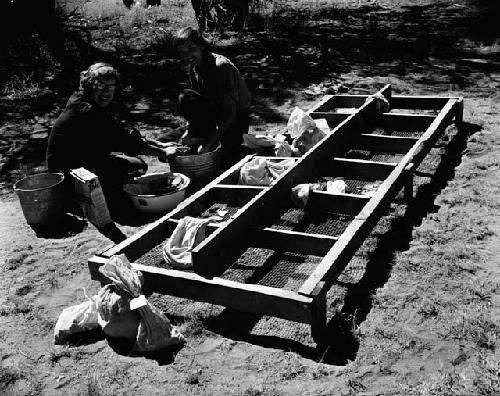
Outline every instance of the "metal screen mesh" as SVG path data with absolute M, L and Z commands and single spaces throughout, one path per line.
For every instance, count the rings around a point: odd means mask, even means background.
M 307 233 L 321 234 L 331 236 L 339 236 L 347 227 L 353 216 L 342 214 L 320 212 L 304 211 L 303 209 L 295 208 L 289 208 L 272 226 L 272 228 L 288 230 Z
M 221 221 L 225 221 L 230 219 L 234 214 L 241 208 L 236 206 L 230 206 L 226 204 L 222 203 L 213 203 L 210 207 L 205 210 L 199 217 L 203 218 L 207 218 L 215 215 L 223 218 Z
M 296 254 L 295 253 L 274 251 L 268 249 L 252 248 L 248 248 L 221 277 L 230 280 L 250 284 L 258 284 L 276 288 L 297 291 L 312 272 L 321 260 L 321 258 L 316 256 Z

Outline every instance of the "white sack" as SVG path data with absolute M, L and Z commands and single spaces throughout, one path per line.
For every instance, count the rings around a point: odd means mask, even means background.
M 287 128 L 288 132 L 292 138 L 298 137 L 305 131 L 309 129 L 313 130 L 318 128 L 312 117 L 311 117 L 298 107 L 295 107 L 291 114 L 287 123 Z
M 321 120 L 316 121 L 310 116 L 298 107 L 295 107 L 288 121 L 287 126 L 288 132 L 293 139 L 292 146 L 292 151 L 294 156 L 299 156 L 303 155 L 317 143 L 327 135 L 321 128 L 325 128 L 325 121 Z M 326 127 L 329 131 L 327 124 Z
M 54 344 L 63 344 L 69 336 L 91 330 L 99 326 L 98 321 L 98 310 L 95 297 L 91 298 L 87 297 L 87 301 L 64 309 L 58 319 L 54 329 Z

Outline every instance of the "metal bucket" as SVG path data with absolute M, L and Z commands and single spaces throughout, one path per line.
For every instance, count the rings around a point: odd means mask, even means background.
M 66 187 L 64 183 L 64 175 L 61 173 L 41 173 L 34 175 L 25 177 L 14 184 L 14 190 L 19 198 L 24 215 L 28 224 L 34 227 L 42 227 L 51 225 L 57 223 L 62 217 L 66 211 Z
M 182 173 L 190 178 L 192 186 L 198 188 L 203 186 L 211 181 L 219 174 L 221 167 L 221 147 L 219 146 L 216 150 L 198 155 L 178 156 L 169 157 L 169 164 L 171 172 Z

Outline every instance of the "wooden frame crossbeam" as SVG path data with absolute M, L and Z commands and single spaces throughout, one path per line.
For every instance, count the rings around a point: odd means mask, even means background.
M 208 225 L 208 237 L 193 250 L 194 269 L 196 273 L 151 267 L 133 263 L 133 267 L 143 273 L 146 290 L 217 304 L 248 312 L 273 316 L 310 324 L 313 337 L 318 340 L 326 321 L 326 293 L 376 224 L 398 192 L 403 188 L 408 199 L 412 196 L 412 174 L 453 119 L 459 127 L 462 121 L 463 99 L 454 97 L 392 96 L 389 85 L 380 91 L 389 99 L 392 108 L 405 110 L 409 112 L 377 114 L 373 97 L 366 95 L 327 95 L 309 112 L 313 118 L 328 118 L 332 132 L 303 156 L 295 160 L 295 164 L 269 186 L 242 186 L 237 183 L 240 168 L 254 156 L 248 156 L 195 194 L 184 201 L 174 210 L 118 245 L 89 259 L 89 268 L 93 279 L 103 278 L 97 269 L 113 255 L 124 254 L 133 262 L 166 239 L 185 214 L 198 215 L 214 202 L 225 202 L 239 208 L 229 221 L 220 224 L 212 223 Z M 312 182 L 324 176 L 338 176 L 364 181 L 379 180 L 381 184 L 372 197 L 354 194 L 338 194 L 312 190 L 305 211 L 340 213 L 351 218 L 347 228 L 337 237 L 319 234 L 276 229 L 268 226 L 290 205 L 290 189 L 299 183 Z M 321 261 L 296 292 L 255 284 L 245 284 L 218 277 L 249 247 L 255 247 L 322 257 Z M 350 149 L 400 154 L 405 156 L 396 163 L 392 163 L 343 158 Z M 419 138 L 389 136 L 371 132 L 377 126 L 395 130 L 424 131 Z M 409 111 L 423 110 L 421 114 Z

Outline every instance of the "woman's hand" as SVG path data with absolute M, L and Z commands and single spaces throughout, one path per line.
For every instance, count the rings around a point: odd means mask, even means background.
M 197 137 L 191 137 L 188 134 L 179 141 L 180 146 L 181 145 L 187 146 L 194 150 L 197 150 L 200 146 L 205 144 L 206 143 L 206 139 L 205 138 Z
M 213 139 L 207 139 L 204 144 L 201 145 L 198 149 L 198 154 L 201 154 L 213 151 L 214 150 L 215 150 L 218 144 L 218 140 L 215 138 L 211 138 Z
M 169 156 L 175 155 L 175 154 L 177 150 L 177 145 L 172 145 L 161 148 L 158 148 L 157 154 L 159 162 L 167 162 Z

